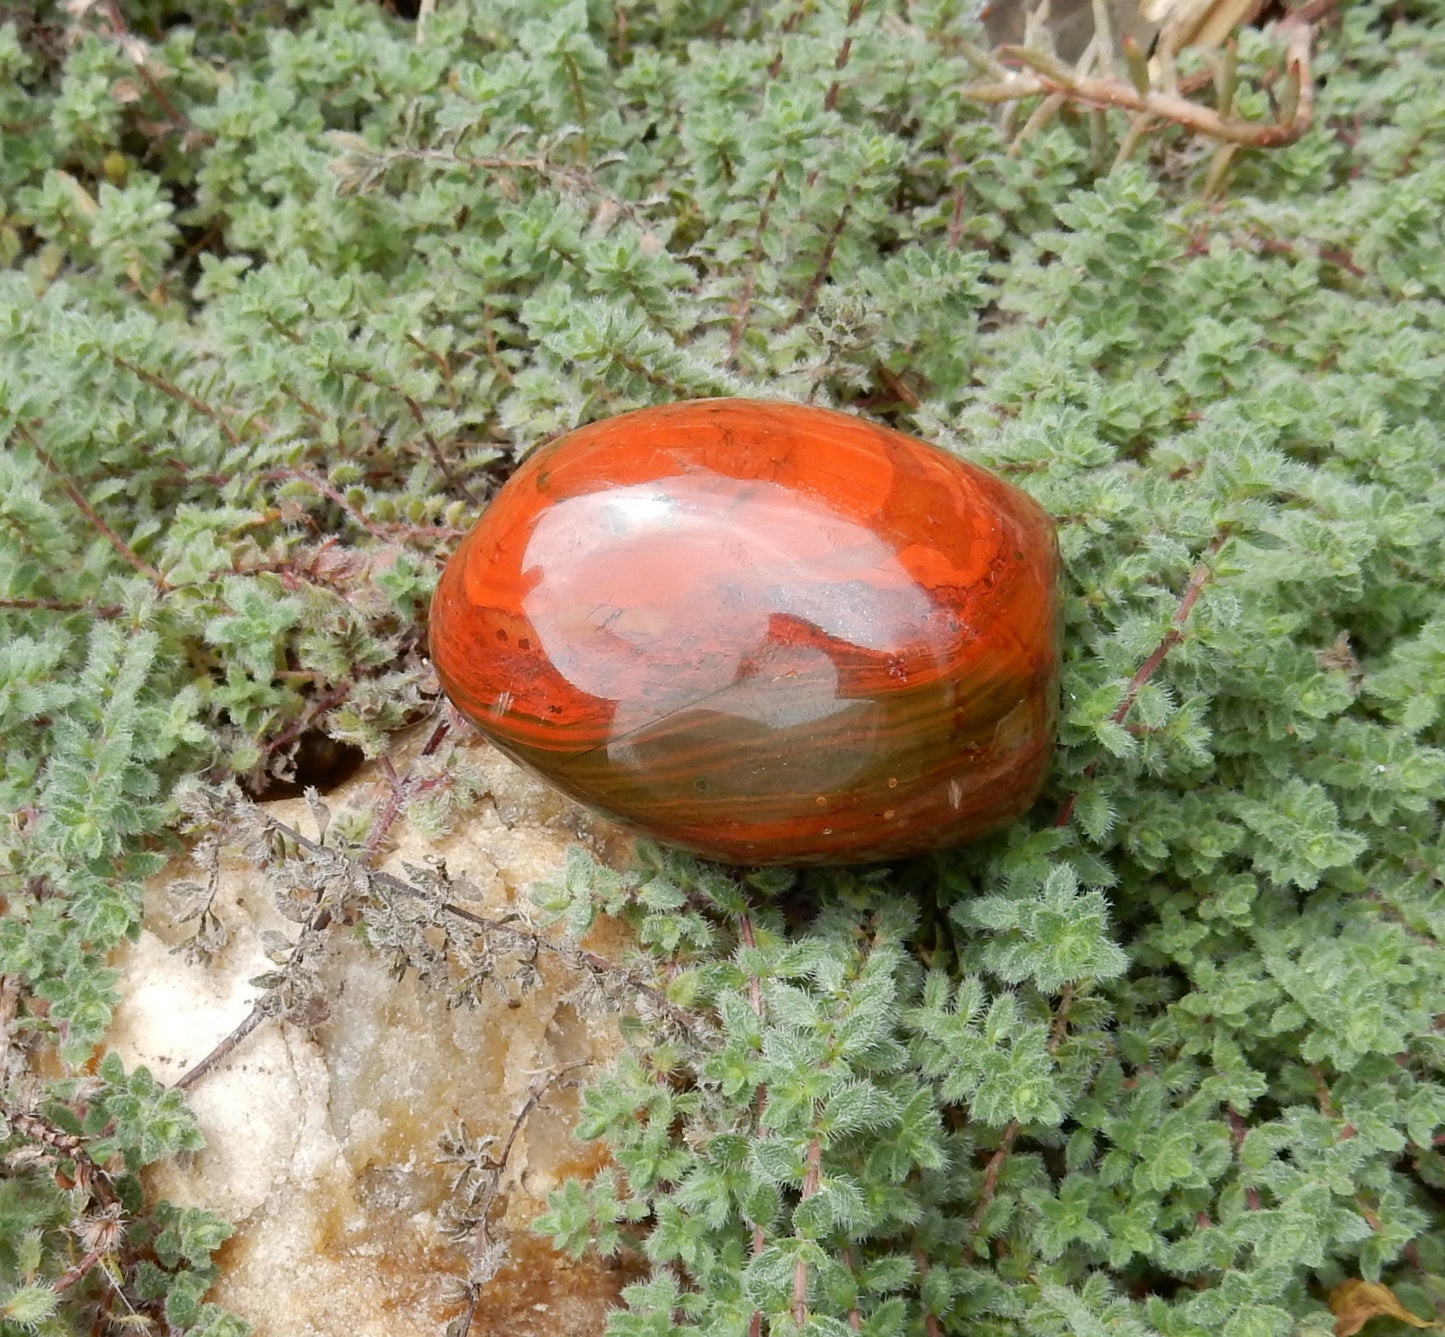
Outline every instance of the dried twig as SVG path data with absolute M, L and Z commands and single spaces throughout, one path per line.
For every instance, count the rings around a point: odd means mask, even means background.
M 268 1013 L 259 1002 L 252 1009 L 239 1025 L 206 1055 L 172 1083 L 173 1087 L 186 1091 L 232 1053 L 246 1037 L 250 1035 L 265 1019 Z
M 397 876 L 370 867 L 359 857 L 308 838 L 290 825 L 252 805 L 246 805 L 246 818 L 261 828 L 313 856 L 328 859 L 339 877 L 369 888 L 383 904 L 393 895 L 431 906 L 435 912 L 513 949 L 533 954 L 547 951 L 573 968 L 626 990 L 677 1026 L 695 1033 L 706 1028 L 703 1018 L 673 1003 L 663 990 L 638 977 L 635 972 L 571 942 L 555 940 L 512 921 L 490 918 L 437 898 L 429 892 Z M 268 1016 L 276 1012 L 268 992 L 255 1006 L 238 1027 L 175 1083 L 189 1087 L 217 1065 Z M 301 943 L 306 941 L 306 933 L 319 933 L 335 919 L 331 905 L 323 905 L 308 919 Z
M 116 1208 L 120 1201 L 109 1174 L 92 1159 L 80 1138 L 63 1130 L 35 1111 L 0 1108 L 10 1126 L 57 1156 L 69 1160 L 74 1165 L 76 1186 L 104 1209 Z
M 1132 112 L 1136 118 L 1147 117 L 1175 123 L 1192 132 L 1225 143 L 1254 148 L 1278 148 L 1294 143 L 1312 126 L 1314 109 L 1314 86 L 1311 73 L 1312 26 L 1297 16 L 1279 25 L 1290 34 L 1285 56 L 1286 77 L 1291 94 L 1277 123 L 1252 122 L 1193 101 L 1171 89 L 1142 85 L 1144 81 L 1078 73 L 1044 51 L 1024 46 L 1004 46 L 1001 52 L 1028 69 L 968 86 L 964 92 L 972 99 L 985 102 L 1012 102 L 1032 96 L 1044 96 L 1046 106 L 1057 107 L 1060 97 L 1094 108 L 1112 108 Z
M 472 1187 L 467 1218 L 473 1223 L 470 1232 L 473 1269 L 466 1282 L 468 1307 L 450 1337 L 469 1337 L 482 1288 L 495 1275 L 505 1254 L 505 1243 L 495 1237 L 492 1213 L 501 1186 L 501 1178 L 523 1125 L 549 1091 L 571 1072 L 589 1065 L 590 1060 L 577 1060 L 556 1065 L 539 1074 L 530 1085 L 498 1155 L 481 1157 L 474 1168 L 481 1171 L 481 1181 Z

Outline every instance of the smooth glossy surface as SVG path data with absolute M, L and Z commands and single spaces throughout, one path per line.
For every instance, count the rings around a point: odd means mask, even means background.
M 527 458 L 447 564 L 431 607 L 431 651 L 447 695 L 494 743 L 572 796 L 654 837 L 716 859 L 742 863 L 850 863 L 892 858 L 970 840 L 1018 817 L 1036 797 L 1052 743 L 1057 652 L 1057 551 L 1051 521 L 1031 499 L 1002 480 L 914 439 L 847 414 L 764 401 L 705 400 L 630 413 L 570 433 Z

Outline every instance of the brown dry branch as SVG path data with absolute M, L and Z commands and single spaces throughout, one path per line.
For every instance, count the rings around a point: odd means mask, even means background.
M 0 1112 L 11 1127 L 44 1150 L 49 1159 L 65 1159 L 70 1161 L 74 1169 L 74 1180 L 77 1188 L 105 1210 L 118 1206 L 119 1199 L 109 1174 L 92 1159 L 80 1138 L 61 1129 L 37 1112 L 0 1107 Z
M 305 918 L 303 929 L 274 973 L 279 981 L 267 987 L 240 1023 L 208 1053 L 173 1083 L 176 1089 L 187 1090 L 227 1057 L 270 1016 L 290 1016 L 300 1021 L 317 1013 L 311 1003 L 315 993 L 305 987 L 303 972 L 306 965 L 318 952 L 323 942 L 322 933 L 335 919 L 329 897 L 322 891 L 313 896 L 313 907 Z
M 238 1026 L 206 1055 L 172 1083 L 175 1088 L 186 1091 L 232 1053 L 266 1018 L 268 1013 L 257 1003 Z
M 1027 69 L 1007 71 L 966 87 L 965 94 L 973 100 L 989 103 L 1010 103 L 1036 95 L 1046 99 L 1019 138 L 1037 128 L 1035 122 L 1060 106 L 1063 99 L 1091 108 L 1125 110 L 1133 115 L 1134 138 L 1128 142 L 1131 150 L 1144 120 L 1168 122 L 1221 143 L 1260 149 L 1284 147 L 1297 141 L 1313 124 L 1315 91 L 1311 71 L 1312 26 L 1297 15 L 1281 23 L 1280 30 L 1290 33 L 1285 55 L 1286 89 L 1279 120 L 1273 124 L 1246 120 L 1195 101 L 1170 88 L 1109 74 L 1093 76 L 1071 68 L 1046 52 L 1025 46 L 1004 46 L 1001 53 Z M 1174 83 L 1171 70 L 1165 84 Z
M 34 1110 L 10 1107 L 0 1104 L 0 1114 L 13 1130 L 30 1140 L 30 1146 L 12 1154 L 47 1163 L 68 1159 L 72 1166 L 74 1187 L 85 1199 L 72 1224 L 72 1230 L 88 1252 L 50 1285 L 54 1291 L 61 1292 L 83 1279 L 96 1265 L 113 1252 L 122 1235 L 125 1211 L 109 1173 L 90 1156 L 81 1138 L 65 1131 Z

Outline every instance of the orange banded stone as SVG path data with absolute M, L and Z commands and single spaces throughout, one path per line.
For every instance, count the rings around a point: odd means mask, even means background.
M 916 439 L 852 415 L 790 404 L 719 398 L 636 411 L 581 428 L 535 451 L 503 487 L 446 566 L 431 606 L 431 652 L 447 696 L 499 748 L 574 798 L 653 838 L 718 860 L 748 864 L 834 864 L 892 859 L 974 839 L 1019 817 L 1037 796 L 1053 742 L 1058 646 L 1058 555 L 1052 522 L 1031 498 L 999 478 Z

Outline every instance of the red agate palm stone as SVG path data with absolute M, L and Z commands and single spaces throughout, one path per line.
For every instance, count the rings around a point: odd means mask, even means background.
M 1036 797 L 1051 750 L 1057 665 L 1058 557 L 1052 523 L 1034 501 L 996 476 L 886 427 L 833 411 L 778 403 L 723 398 L 631 412 L 572 432 L 530 455 L 496 497 L 445 568 L 431 608 L 431 652 L 447 695 L 492 742 L 567 794 L 654 838 L 717 860 L 750 864 L 836 864 L 891 859 L 971 840 L 1020 816 Z

